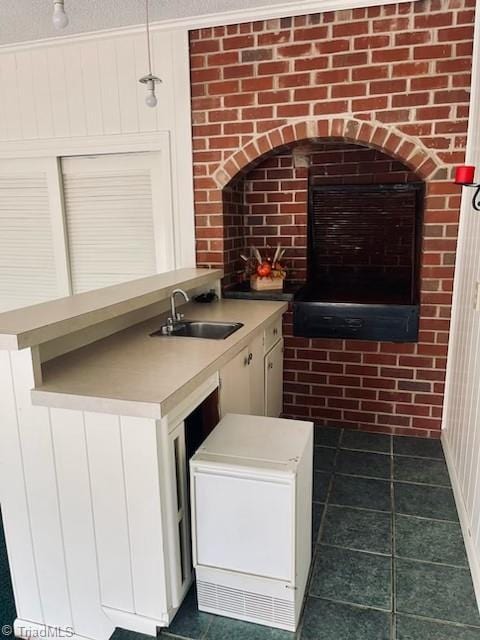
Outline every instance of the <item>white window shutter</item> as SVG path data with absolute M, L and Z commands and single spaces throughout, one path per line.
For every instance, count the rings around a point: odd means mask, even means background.
M 170 246 L 174 246 L 170 226 L 171 211 L 161 211 L 161 203 L 157 201 L 155 181 L 161 181 L 161 171 L 160 152 L 145 152 L 62 158 L 62 166 L 65 212 L 73 293 L 99 288 L 142 277 L 173 268 Z
M 45 301 L 61 295 L 58 286 L 52 228 L 50 217 L 49 174 L 52 165 L 40 158 L 39 160 L 0 160 L 0 312 Z

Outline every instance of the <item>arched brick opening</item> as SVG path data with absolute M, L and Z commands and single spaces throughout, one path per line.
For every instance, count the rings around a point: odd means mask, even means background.
M 198 265 L 224 266 L 224 203 L 221 189 L 252 162 L 279 146 L 297 140 L 334 138 L 382 149 L 416 171 L 426 184 L 422 253 L 420 333 L 418 343 L 406 344 L 298 339 L 289 335 L 289 317 L 284 325 L 287 336 L 285 355 L 285 413 L 326 424 L 412 435 L 438 436 L 440 432 L 449 324 L 461 190 L 452 182 L 454 166 L 464 163 L 468 115 L 473 14 L 469 3 L 462 0 L 448 8 L 418 3 L 403 4 L 384 12 L 381 7 L 360 8 L 350 12 L 328 12 L 275 21 L 253 22 L 191 32 L 192 104 Z M 438 40 L 443 46 L 430 46 Z M 461 30 L 448 27 L 464 25 Z
M 234 234 L 226 233 L 225 222 L 230 231 L 235 223 L 226 207 L 225 194 L 235 194 L 235 185 L 241 184 L 246 176 L 282 148 L 287 149 L 307 144 L 313 145 L 329 141 L 375 149 L 403 164 L 425 183 L 425 202 L 422 241 L 420 296 L 420 331 L 417 343 L 398 343 L 346 340 L 306 339 L 293 336 L 291 312 L 286 313 L 284 326 L 285 340 L 284 410 L 286 416 L 310 419 L 322 424 L 392 433 L 438 436 L 440 432 L 454 262 L 454 246 L 458 216 L 458 191 L 451 183 L 454 164 L 441 161 L 436 151 L 426 148 L 417 138 L 406 135 L 395 127 L 349 118 L 332 117 L 287 124 L 256 137 L 231 154 L 225 154 L 223 163 L 211 166 L 211 173 L 197 179 L 202 191 L 196 202 L 198 265 L 228 267 L 233 255 L 240 254 Z
M 281 146 L 304 142 L 331 139 L 368 146 L 379 150 L 397 159 L 416 172 L 421 179 L 427 181 L 433 178 L 439 169 L 444 167 L 432 150 L 428 150 L 416 139 L 405 135 L 393 127 L 388 127 L 382 124 L 358 120 L 351 118 L 329 118 L 287 124 L 257 137 L 229 156 L 215 172 L 213 178 L 219 188 L 223 188 L 241 172 L 248 170 L 251 165 Z M 443 179 L 447 178 L 447 169 L 437 174 L 438 178 Z
M 275 148 L 245 165 L 222 189 L 223 211 L 223 235 L 224 247 L 223 258 L 225 275 L 224 284 L 228 288 L 242 281 L 245 265 L 240 256 L 249 254 L 252 247 L 257 247 L 263 255 L 270 255 L 279 242 L 284 250 L 284 264 L 288 265 L 286 287 L 290 292 L 306 283 L 307 274 L 307 253 L 309 229 L 309 203 L 311 194 L 327 186 L 349 185 L 346 190 L 351 192 L 355 185 L 370 186 L 375 192 L 379 184 L 423 183 L 420 177 L 405 164 L 392 156 L 371 146 L 361 145 L 336 138 L 317 138 L 307 140 L 295 141 Z M 373 260 L 373 256 L 368 257 L 369 252 L 376 251 L 376 242 L 382 244 L 388 229 L 376 228 L 381 237 L 371 236 L 371 241 L 364 238 L 364 250 L 355 249 L 359 266 L 363 259 Z M 394 206 L 385 201 L 385 205 L 392 215 L 392 223 L 397 216 Z M 393 249 L 389 246 L 385 248 L 384 260 L 391 261 L 393 256 L 386 256 Z M 404 251 L 402 239 L 395 239 L 399 251 Z

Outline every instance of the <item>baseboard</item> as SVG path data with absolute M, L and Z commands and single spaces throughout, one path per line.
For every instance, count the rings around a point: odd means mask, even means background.
M 163 619 L 152 619 L 133 613 L 123 611 L 109 607 L 103 606 L 102 608 L 105 614 L 111 621 L 115 627 L 151 636 L 157 636 L 157 627 L 163 627 L 168 625 L 167 621 Z
M 74 633 L 73 628 L 69 627 L 58 627 L 41 624 L 18 618 L 14 621 L 13 630 L 14 636 L 17 638 L 22 638 L 25 640 L 32 640 L 32 638 L 64 639 L 81 640 L 89 640 L 85 637 Z M 108 640 L 109 636 L 107 634 L 104 640 Z M 3 635 L 9 635 L 4 632 L 2 627 Z
M 471 536 L 468 513 L 464 501 L 463 496 L 447 438 L 444 431 L 441 439 L 448 470 L 450 477 L 460 523 L 465 545 L 474 588 L 478 607 L 480 611 L 480 558 L 474 544 Z

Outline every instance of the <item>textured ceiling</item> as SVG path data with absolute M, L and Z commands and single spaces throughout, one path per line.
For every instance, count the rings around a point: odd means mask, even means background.
M 70 23 L 68 27 L 60 32 L 56 32 L 52 25 L 51 19 L 53 0 L 0 0 L 0 44 L 6 44 L 86 32 L 140 24 L 145 21 L 145 0 L 64 0 Z M 233 10 L 241 8 L 246 9 L 277 4 L 279 0 L 216 0 L 150 0 L 150 10 L 152 22 L 165 19 L 184 18 Z M 296 0 L 291 0 L 294 5 Z

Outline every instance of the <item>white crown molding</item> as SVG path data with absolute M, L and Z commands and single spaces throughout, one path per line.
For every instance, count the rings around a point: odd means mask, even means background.
M 294 5 L 290 2 L 280 2 L 273 5 L 257 7 L 246 9 L 238 9 L 219 13 L 172 19 L 150 23 L 151 32 L 182 30 L 188 31 L 200 28 L 218 26 L 286 17 L 292 17 L 300 15 L 367 7 L 371 6 L 397 4 L 412 1 L 410 0 L 297 0 Z M 0 53 L 4 53 L 35 48 L 57 46 L 63 44 L 69 44 L 107 37 L 116 37 L 144 32 L 146 26 L 144 24 L 83 33 L 65 36 L 58 36 L 38 40 L 0 45 Z

